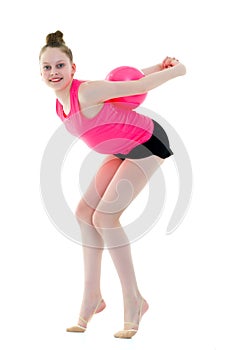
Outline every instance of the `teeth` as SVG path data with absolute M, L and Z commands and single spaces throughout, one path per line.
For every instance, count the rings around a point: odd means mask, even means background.
M 55 78 L 57 79 L 52 79 L 49 81 L 56 82 L 57 82 L 61 80 L 61 78 Z

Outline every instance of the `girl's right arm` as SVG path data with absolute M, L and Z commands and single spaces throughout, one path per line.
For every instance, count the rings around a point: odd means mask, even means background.
M 162 62 L 163 63 L 160 63 L 150 67 L 142 69 L 142 73 L 143 71 L 144 75 L 148 75 L 153 73 L 161 71 L 161 70 L 169 68 L 174 66 L 180 62 L 175 58 L 174 57 L 172 58 L 167 56 Z
M 156 71 L 153 73 L 149 74 L 144 77 L 140 79 L 144 88 L 144 92 L 150 91 L 151 90 L 176 77 L 181 76 L 186 74 L 186 70 L 185 66 L 177 61 L 176 62 L 173 66 L 168 62 L 164 67 L 164 63 L 162 63 L 162 68 L 160 71 Z
M 160 71 L 156 71 L 143 77 L 143 78 L 137 80 L 127 81 L 108 81 L 104 80 L 98 81 L 89 81 L 84 83 L 80 85 L 79 92 L 79 98 L 82 103 L 87 107 L 99 104 L 111 99 L 119 97 L 126 96 L 141 94 L 145 93 L 161 85 L 169 80 L 174 78 L 185 74 L 186 70 L 185 66 L 177 61 L 174 66 L 164 69 Z

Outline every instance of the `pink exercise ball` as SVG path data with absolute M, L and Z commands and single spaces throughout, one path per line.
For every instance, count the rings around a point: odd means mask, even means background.
M 125 81 L 136 80 L 141 78 L 145 76 L 141 71 L 133 67 L 127 66 L 122 66 L 114 69 L 107 75 L 106 80 L 113 81 Z M 139 106 L 145 99 L 148 93 L 144 93 L 144 94 L 125 96 L 120 97 L 109 100 L 110 101 L 115 103 L 119 103 L 124 107 L 128 109 L 133 109 Z

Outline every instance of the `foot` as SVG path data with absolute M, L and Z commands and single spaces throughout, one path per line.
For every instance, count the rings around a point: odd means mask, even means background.
M 129 339 L 131 338 L 137 333 L 141 319 L 144 314 L 148 310 L 149 306 L 145 299 L 141 298 L 133 302 L 128 303 L 132 305 L 131 306 L 128 310 L 125 310 L 125 317 L 126 321 L 124 323 L 124 330 L 120 331 L 115 334 L 114 333 L 114 337 L 119 338 Z M 131 307 L 134 305 L 134 308 Z
M 96 303 L 86 307 L 82 307 L 83 317 L 79 317 L 79 319 L 78 324 L 72 327 L 67 328 L 67 332 L 77 332 L 82 333 L 86 331 L 87 325 L 89 321 L 90 321 L 94 314 L 98 313 L 104 310 L 106 306 L 106 305 L 103 299 L 102 298 L 98 301 L 97 305 Z

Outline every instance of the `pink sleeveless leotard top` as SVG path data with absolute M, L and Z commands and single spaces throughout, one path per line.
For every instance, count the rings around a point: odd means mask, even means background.
M 78 91 L 80 84 L 84 81 L 80 81 L 74 78 L 70 90 L 70 111 L 68 115 L 64 114 L 63 107 L 60 102 L 56 99 L 56 111 L 61 120 L 64 122 L 66 128 L 71 134 L 80 138 L 91 148 L 95 150 L 96 152 L 106 154 L 127 154 L 135 147 L 147 141 L 151 136 L 153 132 L 154 126 L 152 119 L 146 116 L 144 116 L 132 110 L 127 110 L 119 107 L 112 103 L 106 102 L 104 103 L 102 108 L 98 114 L 92 118 L 85 117 L 80 110 L 80 107 L 78 99 Z

